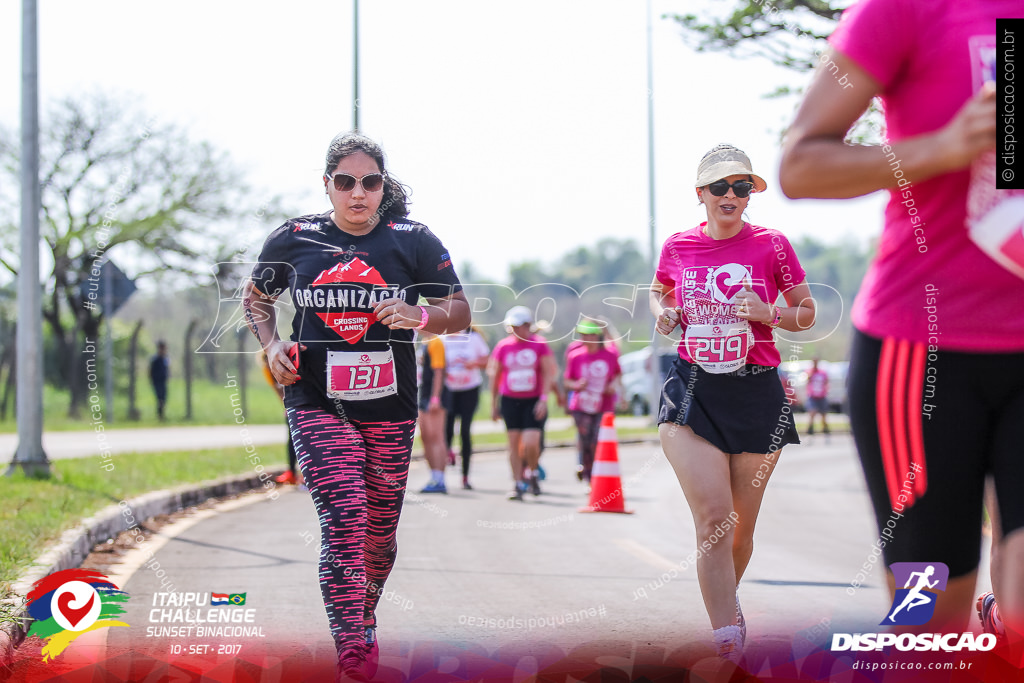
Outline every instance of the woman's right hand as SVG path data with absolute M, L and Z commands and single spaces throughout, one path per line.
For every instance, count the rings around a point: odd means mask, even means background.
M 276 381 L 283 386 L 287 386 L 293 384 L 300 379 L 297 366 L 288 355 L 294 346 L 300 350 L 306 350 L 305 346 L 296 342 L 280 340 L 276 340 L 265 348 L 269 368 Z
M 670 334 L 680 323 L 681 317 L 679 308 L 668 307 L 663 309 L 660 315 L 658 315 L 656 328 L 658 332 L 664 336 Z
M 950 170 L 957 170 L 967 167 L 981 154 L 996 147 L 996 91 L 993 83 L 985 83 L 981 90 L 968 99 L 953 118 L 937 133 L 935 149 L 945 155 Z
M 491 417 L 492 421 L 497 421 L 500 416 L 500 407 L 496 396 L 495 399 L 492 403 L 491 410 Z

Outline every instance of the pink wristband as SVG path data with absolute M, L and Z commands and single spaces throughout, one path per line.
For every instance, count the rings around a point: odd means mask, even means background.
M 423 329 L 427 325 L 429 320 L 429 316 L 426 307 L 421 307 L 421 319 L 419 325 L 413 329 L 419 330 Z

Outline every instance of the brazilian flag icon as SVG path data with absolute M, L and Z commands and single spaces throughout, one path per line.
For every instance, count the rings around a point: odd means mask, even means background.
M 229 594 L 228 601 L 232 604 L 238 606 L 245 605 L 246 601 L 246 593 L 242 593 L 238 594 Z

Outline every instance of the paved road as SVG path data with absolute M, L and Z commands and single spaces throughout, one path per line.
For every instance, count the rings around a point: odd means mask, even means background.
M 550 449 L 543 458 L 549 473 L 544 495 L 519 504 L 505 500 L 510 476 L 503 454 L 481 454 L 474 462 L 475 491 L 436 496 L 408 495 L 400 529 L 400 554 L 378 612 L 384 671 L 407 676 L 424 655 L 436 666 L 462 667 L 469 656 L 492 657 L 502 650 L 567 653 L 575 647 L 611 648 L 607 652 L 679 652 L 691 662 L 709 655 L 707 622 L 694 569 L 681 564 L 694 547 L 692 521 L 671 470 L 654 444 L 620 447 L 625 496 L 633 515 L 577 513 L 588 497 L 573 475 L 575 454 L 566 449 Z M 241 658 L 277 647 L 301 648 L 303 658 L 322 662 L 333 652 L 317 583 L 318 525 L 308 495 L 292 487 L 274 502 L 258 496 L 184 522 L 187 527 L 164 529 L 166 544 L 155 551 L 159 566 L 131 568 L 113 577 L 132 597 L 125 619 L 130 629 L 106 629 L 109 646 L 169 652 L 182 646 L 181 658 L 200 662 L 187 648 L 242 646 Z M 757 547 L 741 589 L 753 654 L 782 646 L 788 653 L 828 639 L 828 631 L 873 630 L 888 606 L 880 566 L 851 597 L 846 590 L 876 538 L 861 477 L 849 437 L 833 437 L 832 441 L 787 448 L 767 490 L 758 526 Z M 154 607 L 170 589 L 180 594 L 247 593 L 246 606 L 263 637 L 147 637 L 147 628 L 166 625 Z M 412 491 L 428 477 L 422 463 L 413 464 Z M 232 659 L 209 654 L 209 666 Z M 437 647 L 449 648 L 450 659 L 439 658 Z

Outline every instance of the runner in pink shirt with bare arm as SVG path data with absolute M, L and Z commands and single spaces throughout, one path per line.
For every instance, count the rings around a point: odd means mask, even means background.
M 890 193 L 877 253 L 852 308 L 854 336 L 848 382 L 851 424 L 880 530 L 898 513 L 898 534 L 883 548 L 886 562 L 944 562 L 949 568 L 949 583 L 937 597 L 935 614 L 927 630 L 965 631 L 974 594 L 981 546 L 983 494 L 987 480 L 994 482 L 999 504 L 989 503 L 995 525 L 992 579 L 1004 623 L 1018 633 L 1024 632 L 1024 464 L 1020 444 L 1020 426 L 1024 420 L 1024 320 L 1018 305 L 1024 298 L 1024 280 L 1001 260 L 991 256 L 983 234 L 998 210 L 1019 205 L 1020 194 L 995 189 L 993 168 L 996 139 L 996 99 L 992 81 L 997 47 L 996 18 L 1024 18 L 1021 0 L 861 0 L 845 11 L 785 141 L 779 181 L 789 197 L 849 198 L 884 189 Z M 881 145 L 848 144 L 845 135 L 877 95 L 884 104 L 887 140 Z M 994 598 L 990 593 L 977 601 L 985 629 L 1000 632 Z M 1007 223 L 1024 220 L 1020 209 Z M 889 572 L 890 593 L 898 588 Z
M 663 385 L 658 420 L 662 447 L 675 472 L 693 517 L 697 539 L 697 574 L 719 656 L 735 661 L 741 656 L 746 630 L 737 588 L 753 552 L 753 534 L 764 491 L 784 445 L 800 442 L 778 372 L 780 356 L 774 344 L 775 329 L 804 330 L 814 325 L 815 308 L 803 270 L 788 240 L 780 231 L 750 224 L 742 218 L 752 193 L 766 190 L 767 182 L 753 173 L 748 156 L 731 145 L 719 145 L 706 154 L 697 168 L 696 195 L 707 211 L 707 222 L 674 235 L 665 241 L 651 288 L 650 305 L 659 333 L 667 336 L 679 325 L 683 333 L 674 364 Z

